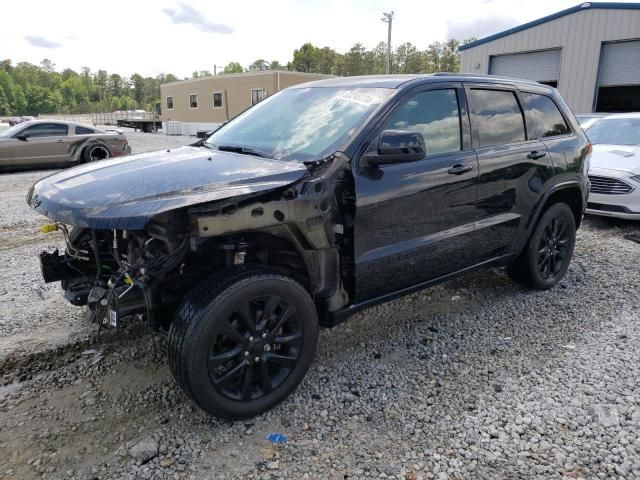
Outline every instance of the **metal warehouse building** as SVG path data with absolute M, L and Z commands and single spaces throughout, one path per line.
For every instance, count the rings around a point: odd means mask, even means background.
M 640 3 L 599 3 L 582 4 L 540 19 L 470 43 L 460 47 L 462 72 L 501 75 L 529 79 L 557 87 L 564 98 L 575 113 L 640 111 Z
M 270 95 L 290 86 L 327 77 L 327 75 L 284 71 L 263 71 L 234 74 L 225 74 L 169 83 L 161 85 L 163 131 L 168 133 L 193 135 L 199 130 L 211 129 L 228 120 Z

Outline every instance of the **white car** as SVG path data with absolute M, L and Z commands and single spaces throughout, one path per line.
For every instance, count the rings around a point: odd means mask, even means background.
M 593 145 L 593 150 L 590 162 L 589 177 L 591 188 L 586 212 L 591 214 L 635 220 L 640 220 L 640 113 L 610 115 L 601 119 L 585 130 Z
M 592 126 L 596 122 L 602 118 L 606 116 L 606 114 L 596 113 L 590 114 L 580 114 L 576 115 L 576 119 L 577 119 L 581 127 L 585 130 Z

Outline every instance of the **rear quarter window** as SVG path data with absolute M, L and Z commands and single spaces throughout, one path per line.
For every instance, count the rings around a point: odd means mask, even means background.
M 521 93 L 525 104 L 527 120 L 532 122 L 536 133 L 539 138 L 544 138 L 562 135 L 565 135 L 571 132 L 562 114 L 556 104 L 551 98 L 544 95 L 529 93 Z
M 95 132 L 96 131 L 90 128 L 80 126 L 76 126 L 78 127 L 75 127 L 75 134 L 77 135 L 90 134 L 94 134 Z
M 514 91 L 479 89 L 471 89 L 470 95 L 472 100 L 473 116 L 478 137 L 480 147 L 484 147 L 522 142 L 526 139 L 523 115 Z

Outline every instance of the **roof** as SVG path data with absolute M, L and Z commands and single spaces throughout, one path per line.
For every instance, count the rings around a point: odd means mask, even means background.
M 277 73 L 293 75 L 316 76 L 320 78 L 324 78 L 331 77 L 331 75 L 315 73 L 290 71 L 286 70 L 265 70 L 261 71 L 253 71 L 230 74 L 220 73 L 216 75 L 205 76 L 161 84 L 161 87 L 170 86 L 178 84 L 192 83 L 196 82 L 241 77 L 262 76 L 267 75 L 273 75 Z
M 640 9 L 640 3 L 628 3 L 614 2 L 610 3 L 602 2 L 586 2 L 581 4 L 538 19 L 507 30 L 495 34 L 460 46 L 457 51 L 462 51 L 493 41 L 503 37 L 517 33 L 528 29 L 557 19 L 580 11 L 592 9 L 610 9 L 608 10 L 622 9 L 635 10 Z
M 367 75 L 347 77 L 334 77 L 326 79 L 308 82 L 288 87 L 288 89 L 293 89 L 315 87 L 340 87 L 363 88 L 388 88 L 397 89 L 409 83 L 420 81 L 424 83 L 449 82 L 488 82 L 495 83 L 504 82 L 512 84 L 522 84 L 533 85 L 544 88 L 552 89 L 533 81 L 500 76 L 457 73 L 441 72 L 433 74 L 406 74 L 384 75 Z
M 73 126 L 81 126 L 96 129 L 93 125 L 84 124 L 84 123 L 75 122 L 67 120 L 49 119 L 36 119 L 20 122 L 19 125 L 29 125 L 45 123 L 55 123 L 68 125 Z

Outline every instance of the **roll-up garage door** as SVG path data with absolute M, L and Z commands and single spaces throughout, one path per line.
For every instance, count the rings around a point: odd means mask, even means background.
M 549 50 L 494 56 L 491 57 L 490 68 L 490 74 L 506 76 L 542 82 L 555 83 L 559 80 L 561 55 L 561 49 L 553 49 Z
M 596 112 L 631 112 L 640 110 L 640 40 L 606 43 L 602 45 L 598 82 Z
M 602 51 L 599 82 L 599 86 L 604 87 L 609 86 L 640 85 L 640 41 L 627 41 L 625 42 L 607 43 L 603 45 Z

